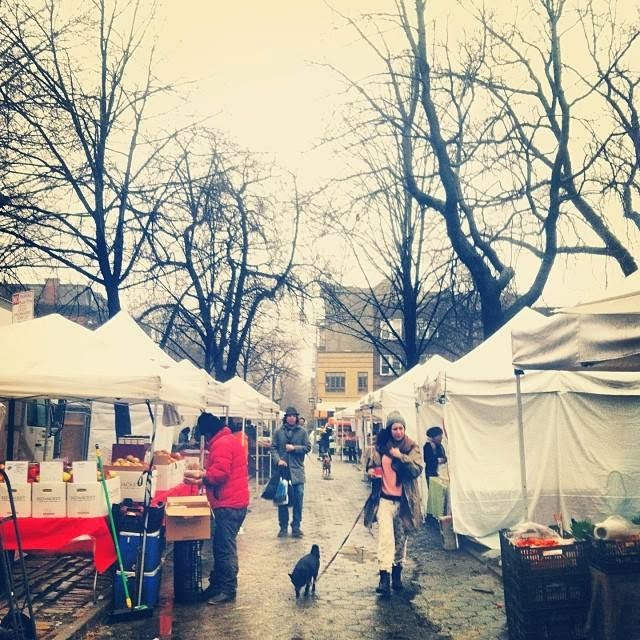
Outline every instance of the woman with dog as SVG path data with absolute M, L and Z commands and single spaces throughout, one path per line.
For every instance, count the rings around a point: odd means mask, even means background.
M 379 527 L 378 551 L 379 583 L 376 592 L 384 597 L 390 597 L 391 589 L 399 590 L 403 588 L 401 577 L 402 569 L 406 555 L 407 533 L 419 527 L 422 521 L 421 504 L 418 485 L 418 481 L 423 469 L 421 452 L 418 445 L 406 435 L 406 423 L 400 412 L 393 412 L 388 415 L 385 429 L 378 434 L 375 448 L 367 464 L 369 478 L 378 478 L 381 484 L 380 498 L 376 515 Z

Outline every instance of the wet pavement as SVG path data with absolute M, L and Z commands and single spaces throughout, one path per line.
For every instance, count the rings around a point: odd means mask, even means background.
M 410 538 L 408 557 L 403 577 L 407 589 L 385 601 L 376 596 L 377 568 L 375 557 L 376 539 L 359 521 L 334 560 L 318 582 L 316 595 L 297 600 L 288 576 L 297 559 L 308 552 L 314 542 L 321 547 L 321 572 L 345 539 L 368 494 L 368 485 L 355 465 L 334 461 L 332 480 L 322 480 L 321 463 L 312 457 L 307 460 L 307 480 L 302 527 L 305 533 L 304 539 L 278 538 L 276 509 L 271 503 L 254 496 L 243 532 L 238 539 L 240 568 L 238 596 L 236 602 L 214 607 L 205 603 L 188 605 L 174 604 L 171 556 L 164 563 L 160 606 L 155 610 L 153 619 L 112 624 L 103 623 L 73 636 L 90 640 L 125 638 L 175 640 L 223 638 L 233 640 L 364 640 L 399 640 L 420 638 L 426 640 L 502 640 L 507 638 L 501 580 L 474 558 L 462 551 L 447 552 L 442 549 L 438 530 L 425 526 Z M 211 546 L 206 544 L 203 575 L 208 575 Z

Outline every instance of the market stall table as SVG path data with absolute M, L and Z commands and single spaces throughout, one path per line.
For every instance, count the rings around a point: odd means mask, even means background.
M 24 551 L 34 550 L 45 551 L 55 553 L 92 553 L 95 567 L 98 573 L 104 573 L 116 560 L 116 554 L 112 536 L 105 516 L 91 518 L 18 518 L 17 522 L 20 535 L 21 545 Z M 13 521 L 7 521 L 2 524 L 2 537 L 4 549 L 15 550 L 17 546 Z

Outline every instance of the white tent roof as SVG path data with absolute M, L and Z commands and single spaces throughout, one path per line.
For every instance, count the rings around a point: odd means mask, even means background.
M 156 370 L 161 380 L 161 388 L 156 400 L 187 407 L 205 408 L 207 399 L 208 383 L 196 369 L 178 363 L 162 350 L 142 329 L 127 312 L 121 311 L 94 332 L 101 340 L 109 344 L 110 348 L 119 361 L 119 369 L 124 372 L 128 367 L 143 363 L 147 366 Z
M 520 328 L 513 333 L 513 365 L 522 369 L 589 370 L 625 371 L 640 371 L 640 272 L 636 272 L 624 280 L 620 285 L 608 289 L 598 298 L 565 309 L 550 318 L 541 319 L 532 328 Z
M 41 318 L 0 328 L 0 397 L 7 398 L 43 397 L 131 402 L 157 398 L 161 389 L 160 375 L 156 369 L 141 362 L 131 361 L 126 367 L 111 348 L 90 331 L 59 315 L 53 314 Z
M 254 389 L 245 381 L 236 375 L 235 377 L 222 384 L 229 390 L 229 399 L 228 414 L 231 416 L 238 416 L 256 418 L 268 416 L 273 413 L 278 414 L 279 410 L 278 405 Z
M 408 400 L 412 403 L 415 401 L 416 391 L 421 386 L 430 378 L 436 376 L 451 363 L 447 359 L 435 354 L 424 363 L 415 366 L 388 384 L 363 398 L 367 405 L 382 406 L 386 409 L 394 409 L 390 405 Z

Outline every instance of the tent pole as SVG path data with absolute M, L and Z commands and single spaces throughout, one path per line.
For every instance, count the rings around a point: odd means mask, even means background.
M 516 383 L 517 416 L 519 447 L 521 483 L 524 519 L 530 521 L 528 494 L 526 465 L 525 454 L 524 426 L 523 421 L 523 408 L 521 388 L 521 377 L 524 371 L 516 369 L 514 371 Z

